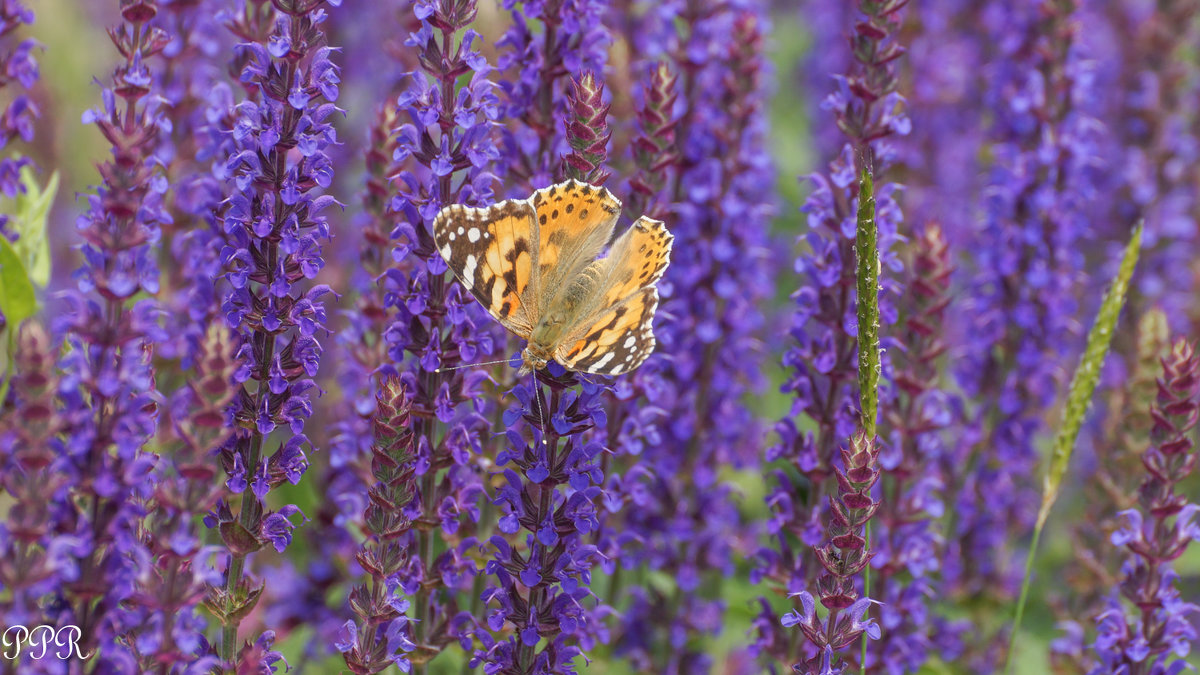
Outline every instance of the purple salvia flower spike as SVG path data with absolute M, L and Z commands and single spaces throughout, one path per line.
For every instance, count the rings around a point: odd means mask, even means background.
M 221 450 L 221 460 L 228 473 L 240 464 L 252 488 L 242 493 L 236 513 L 230 508 L 217 509 L 215 521 L 223 542 L 231 554 L 223 583 L 212 588 L 206 605 L 223 623 L 219 654 L 225 662 L 274 663 L 271 633 L 264 633 L 254 644 L 238 645 L 238 627 L 260 598 L 265 586 L 246 573 L 247 557 L 266 546 L 282 552 L 292 540 L 293 532 L 306 518 L 291 504 L 270 513 L 262 502 L 267 492 L 285 481 L 295 482 L 307 464 L 299 447 L 287 439 L 300 437 L 312 410 L 310 398 L 315 387 L 309 373 L 316 367 L 321 349 L 316 335 L 325 315 L 320 301 L 312 298 L 310 278 L 323 266 L 321 243 L 330 233 L 317 191 L 323 182 L 316 174 L 329 169 L 325 152 L 338 141 L 328 118 L 338 90 L 319 83 L 338 68 L 330 61 L 333 51 L 324 47 L 321 3 L 276 3 L 271 11 L 253 5 L 228 19 L 227 27 L 245 42 L 239 48 L 241 85 L 246 98 L 226 113 L 232 132 L 217 156 L 228 193 L 222 226 L 225 242 L 221 255 L 230 284 L 221 309 L 240 342 L 238 356 L 245 366 L 237 378 L 242 385 L 233 405 L 234 439 Z M 285 58 L 273 57 L 265 45 L 270 34 L 286 35 L 291 45 Z M 272 432 L 284 435 L 274 452 L 267 446 Z M 291 153 L 303 134 L 306 138 L 307 152 Z
M 412 550 L 412 523 L 407 514 L 416 495 L 416 478 L 413 465 L 414 446 L 409 415 L 409 404 L 400 380 L 392 376 L 381 383 L 373 427 L 375 440 L 371 449 L 371 473 L 378 482 L 370 489 L 363 527 L 369 538 L 356 557 L 370 578 L 370 583 L 354 586 L 348 602 L 359 620 L 347 622 L 345 628 L 351 635 L 341 635 L 337 648 L 343 652 L 347 666 L 355 673 L 362 675 L 379 672 L 394 663 L 403 670 L 410 667 L 405 655 L 396 653 L 386 636 L 396 631 L 405 636 L 400 642 L 411 651 L 416 647 L 411 641 L 412 627 L 406 614 L 408 602 L 395 597 L 398 590 L 389 580 L 403 574 Z
M 481 359 L 493 353 L 498 330 L 470 295 L 448 277 L 445 263 L 434 244 L 430 225 L 440 209 L 449 203 L 491 204 L 499 149 L 494 136 L 500 103 L 475 39 L 466 39 L 477 12 L 474 0 L 416 4 L 412 17 L 420 23 L 409 35 L 405 47 L 420 60 L 405 77 L 396 104 L 394 143 L 388 142 L 394 167 L 386 173 L 391 180 L 392 262 L 381 273 L 387 368 L 398 372 L 411 403 L 415 441 L 414 471 L 419 478 L 409 517 L 428 526 L 413 528 L 409 561 L 397 578 L 411 598 L 412 632 L 404 636 L 414 644 L 408 659 L 416 671 L 423 673 L 427 663 L 454 642 L 468 646 L 485 612 L 467 612 L 459 607 L 477 602 L 475 554 L 492 525 L 479 522 L 483 487 L 474 454 L 497 442 L 484 434 L 489 411 L 480 388 L 486 373 L 456 368 L 468 358 Z
M 154 495 L 146 524 L 147 545 L 155 563 L 139 583 L 143 623 L 136 642 L 142 669 L 150 672 L 159 666 L 201 668 L 218 666 L 219 660 L 206 647 L 206 619 L 198 610 L 210 584 L 220 584 L 223 579 L 202 560 L 212 549 L 204 546 L 193 516 L 214 511 L 220 499 L 229 497 L 221 488 L 211 456 L 231 439 L 233 432 L 226 419 L 234 394 L 232 375 L 237 366 L 231 331 L 222 323 L 212 323 L 192 355 L 189 375 L 194 379 L 171 397 L 166 414 L 169 424 L 172 452 L 165 453 L 156 470 Z
M 930 621 L 930 597 L 936 597 L 942 542 L 936 525 L 944 514 L 942 472 L 955 470 L 945 450 L 943 433 L 955 420 L 956 401 L 941 385 L 940 363 L 948 347 L 942 335 L 950 300 L 951 255 L 941 226 L 930 221 L 914 241 L 915 251 L 902 305 L 905 315 L 899 341 L 903 347 L 894 358 L 895 399 L 885 412 L 881 436 L 888 442 L 879 459 L 884 469 L 884 493 L 892 496 L 884 500 L 875 520 L 872 535 L 872 595 L 881 601 L 880 620 L 888 629 L 881 640 L 869 643 L 869 651 L 888 668 L 916 670 L 929 658 L 929 645 L 942 639 L 943 621 Z
M 520 394 L 522 417 L 532 428 L 532 443 L 512 433 L 504 462 L 508 488 L 499 490 L 495 502 L 503 511 L 514 515 L 520 528 L 515 540 L 523 545 L 513 546 L 499 536 L 492 539 L 496 556 L 486 567 L 495 580 L 483 593 L 498 609 L 488 615 L 489 628 L 506 627 L 512 631 L 507 639 L 491 639 L 486 649 L 477 652 L 473 663 L 483 663 L 488 672 L 517 674 L 549 672 L 575 673 L 572 662 L 603 635 L 603 608 L 592 610 L 591 568 L 600 554 L 590 541 L 597 488 L 593 481 L 598 474 L 597 452 L 590 450 L 589 431 L 595 426 L 600 409 L 599 387 L 583 383 L 554 364 L 537 374 L 532 392 Z M 549 388 L 549 397 L 543 395 L 542 382 Z M 571 478 L 575 475 L 590 476 L 578 482 Z M 575 397 L 573 387 L 582 387 L 581 395 Z M 549 641 L 539 648 L 543 637 Z
M 32 321 L 23 325 L 17 339 L 10 384 L 11 395 L 0 420 L 0 484 L 13 503 L 0 527 L 0 582 L 8 594 L 0 606 L 0 614 L 12 625 L 36 626 L 42 620 L 41 599 L 78 574 L 74 561 L 59 559 L 51 547 L 55 502 L 66 498 L 68 475 L 54 470 L 63 446 L 59 435 L 67 427 L 57 399 L 59 379 L 54 367 L 58 356 L 53 350 L 50 337 L 41 325 Z
M 629 195 L 626 206 L 630 212 L 660 219 L 665 213 L 666 205 L 658 202 L 679 158 L 675 131 L 677 122 L 674 118 L 678 86 L 678 77 L 667 63 L 661 62 L 654 66 L 642 87 L 643 105 L 638 109 L 637 134 L 631 143 L 631 150 L 637 171 L 629 182 Z
M 573 152 L 563 157 L 562 177 L 571 178 L 597 186 L 602 186 L 611 173 L 601 167 L 607 162 L 608 146 L 612 134 L 607 122 L 610 105 L 604 102 L 604 84 L 593 73 L 584 73 L 572 81 L 568 97 L 569 115 L 566 122 L 566 138 Z

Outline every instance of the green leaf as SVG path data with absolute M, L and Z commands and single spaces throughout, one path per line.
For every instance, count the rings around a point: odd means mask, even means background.
M 36 313 L 37 303 L 35 290 L 24 265 L 10 242 L 4 237 L 0 236 L 0 309 L 7 321 L 8 329 L 13 331 L 22 321 Z
M 1099 380 L 1101 367 L 1108 352 L 1119 315 L 1124 305 L 1129 283 L 1137 263 L 1141 244 L 1142 226 L 1139 222 L 1124 253 L 1121 264 L 1116 276 L 1104 297 L 1097 317 L 1089 333 L 1086 346 L 1069 388 L 1062 422 L 1054 444 L 1048 472 L 1045 479 L 1042 503 L 1038 518 L 1039 523 L 1044 522 L 1056 498 L 1063 479 L 1066 473 L 1076 440 L 1091 403 L 1092 397 Z
M 878 276 L 880 266 L 877 239 L 876 207 L 871 170 L 865 167 L 860 174 L 859 199 L 855 245 L 857 264 L 856 276 L 857 286 L 857 313 L 859 352 L 858 376 L 860 389 L 860 404 L 862 412 L 862 425 L 868 438 L 875 438 L 878 401 L 878 383 L 880 375 Z
M 44 189 L 38 184 L 33 167 L 26 166 L 21 169 L 21 181 L 25 191 L 18 195 L 6 212 L 10 214 L 10 227 L 19 235 L 14 247 L 24 265 L 32 282 L 40 287 L 48 283 L 51 271 L 49 239 L 47 235 L 48 217 L 59 187 L 59 175 L 57 171 L 51 175 Z

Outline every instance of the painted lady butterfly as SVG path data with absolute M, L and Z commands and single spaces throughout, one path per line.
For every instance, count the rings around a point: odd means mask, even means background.
M 571 180 L 536 191 L 528 200 L 506 200 L 482 209 L 453 205 L 443 208 L 433 223 L 435 244 L 459 281 L 506 329 L 527 340 L 521 373 L 543 368 L 551 358 L 569 370 L 608 375 L 624 374 L 640 365 L 656 347 L 651 325 L 658 302 L 656 284 L 667 268 L 673 237 L 661 222 L 643 216 L 613 242 L 606 257 L 596 259 L 612 236 L 622 204 L 607 190 Z

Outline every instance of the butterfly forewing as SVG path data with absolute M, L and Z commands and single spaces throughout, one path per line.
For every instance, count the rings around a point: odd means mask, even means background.
M 536 212 L 536 223 L 539 276 L 542 288 L 547 290 L 540 299 L 539 314 L 545 314 L 556 290 L 562 288 L 596 258 L 610 239 L 620 211 L 621 203 L 607 190 L 571 180 L 535 192 L 529 200 Z
M 599 299 L 599 306 L 610 306 L 622 301 L 642 288 L 656 284 L 663 275 L 669 263 L 673 237 L 661 222 L 643 216 L 618 238 L 606 259 L 609 263 L 607 277 L 602 287 L 603 292 Z
M 527 200 L 508 200 L 483 209 L 455 205 L 444 208 L 435 220 L 433 228 L 435 243 L 448 266 L 462 284 L 501 324 L 521 337 L 528 338 L 537 319 L 538 280 L 534 273 L 537 252 L 535 211 Z

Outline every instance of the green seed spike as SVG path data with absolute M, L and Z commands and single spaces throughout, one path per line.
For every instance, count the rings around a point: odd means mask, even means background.
M 868 438 L 875 438 L 878 401 L 878 385 L 881 369 L 880 361 L 879 332 L 878 277 L 880 264 L 877 240 L 876 206 L 871 169 L 867 163 L 860 175 L 855 247 L 857 264 L 856 278 L 857 284 L 857 313 L 859 352 L 858 377 L 859 381 L 862 424 Z
M 1012 673 L 1014 653 L 1031 579 L 1032 569 L 1040 537 L 1068 467 L 1072 451 L 1099 379 L 1101 366 L 1108 352 L 1112 338 L 1140 252 L 1143 223 L 1138 223 L 1125 250 L 1119 270 L 1103 299 L 1098 315 L 1089 333 L 1084 353 L 1070 384 L 1062 422 L 1054 446 L 1044 484 L 1043 496 L 1027 558 L 1025 572 L 1010 638 L 1005 673 Z
M 1042 503 L 1036 525 L 1040 528 L 1047 518 L 1066 473 L 1075 442 L 1085 418 L 1100 376 L 1100 369 L 1108 352 L 1112 338 L 1140 252 L 1142 226 L 1139 222 L 1125 251 L 1116 277 L 1103 299 L 1099 313 L 1088 336 L 1086 348 L 1070 385 L 1062 423 L 1053 447 L 1053 453 L 1045 480 Z

